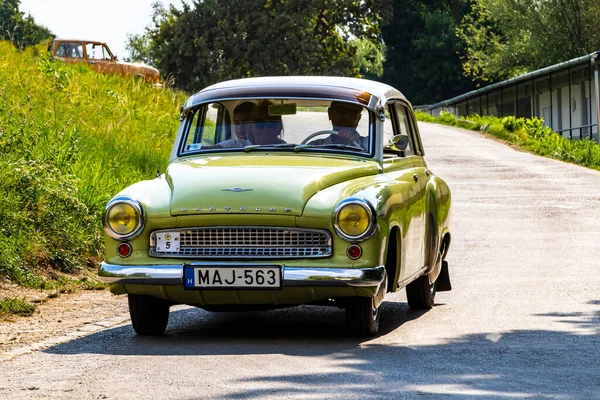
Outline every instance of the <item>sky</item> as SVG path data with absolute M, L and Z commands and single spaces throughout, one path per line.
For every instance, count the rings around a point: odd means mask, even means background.
M 20 10 L 26 14 L 31 14 L 37 24 L 47 27 L 58 37 L 63 37 L 96 40 L 107 43 L 112 52 L 122 61 L 128 54 L 125 49 L 127 34 L 138 34 L 143 33 L 145 27 L 151 23 L 152 5 L 155 0 L 21 0 Z M 164 4 L 172 4 L 181 9 L 181 0 L 160 0 Z

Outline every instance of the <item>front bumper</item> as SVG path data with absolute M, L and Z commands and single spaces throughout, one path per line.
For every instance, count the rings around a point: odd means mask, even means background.
M 283 287 L 379 287 L 386 278 L 384 265 L 371 268 L 358 269 L 346 268 L 315 268 L 282 266 Z M 108 264 L 102 261 L 98 274 L 101 281 L 114 284 L 159 285 L 171 286 L 169 285 L 183 286 L 183 264 L 169 265 L 140 265 L 132 266 Z M 192 263 L 191 266 L 217 266 L 230 267 L 243 265 L 239 263 L 223 262 L 213 262 L 209 263 Z M 247 264 L 243 266 L 252 266 Z

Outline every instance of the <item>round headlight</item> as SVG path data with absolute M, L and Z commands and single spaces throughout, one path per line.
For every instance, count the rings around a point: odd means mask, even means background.
M 371 236 L 375 227 L 373 211 L 369 203 L 361 199 L 349 199 L 340 203 L 336 208 L 334 215 L 334 226 L 339 236 L 346 240 L 353 241 L 357 241 L 364 240 Z
M 108 235 L 116 239 L 125 239 L 132 238 L 141 231 L 143 222 L 141 205 L 136 201 L 129 199 L 115 199 L 106 206 L 105 213 L 105 230 Z

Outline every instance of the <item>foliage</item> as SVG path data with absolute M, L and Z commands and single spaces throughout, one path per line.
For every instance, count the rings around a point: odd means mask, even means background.
M 390 0 L 393 5 L 394 15 L 381 27 L 383 39 L 387 47 L 387 59 L 385 65 L 383 80 L 402 91 L 415 105 L 440 101 L 470 90 L 475 86 L 462 75 L 461 55 L 465 47 L 464 39 L 458 38 L 455 32 L 462 18 L 469 10 L 468 0 L 443 1 L 439 0 Z
M 0 320 L 4 318 L 9 315 L 30 316 L 34 313 L 36 309 L 36 305 L 27 302 L 21 299 L 13 297 L 9 297 L 0 299 Z
M 130 37 L 128 48 L 132 50 L 133 56 L 146 61 L 153 61 L 163 74 L 173 76 L 177 87 L 190 91 L 195 91 L 219 81 L 253 76 L 305 74 L 359 76 L 359 71 L 355 56 L 358 47 L 352 43 L 351 36 L 373 42 L 375 47 L 379 46 L 379 30 L 380 10 L 385 10 L 386 0 L 243 0 L 230 1 L 207 0 L 191 4 L 183 3 L 183 10 L 178 10 L 172 6 L 168 9 L 155 2 L 152 26 L 148 27 L 143 35 Z
M 0 40 L 9 40 L 20 49 L 37 44 L 45 40 L 55 37 L 47 28 L 37 25 L 34 20 L 30 15 L 26 16 L 19 10 L 20 0 L 0 0 Z
M 456 118 L 453 114 L 442 112 L 439 117 L 434 117 L 427 113 L 417 112 L 417 119 L 424 122 L 432 122 L 471 130 L 484 132 L 517 145 L 536 154 L 561 160 L 600 170 L 600 144 L 588 139 L 578 140 L 571 140 L 556 133 L 544 125 L 543 120 L 536 118 L 528 119 L 509 116 L 502 118 L 487 116 L 472 115 L 465 118 Z
M 52 275 L 53 271 L 79 273 L 89 266 L 94 266 L 103 249 L 101 230 L 101 218 L 104 206 L 113 195 L 133 182 L 154 177 L 156 170 L 166 166 L 177 125 L 179 107 L 185 100 L 185 96 L 168 90 L 154 89 L 141 81 L 115 75 L 99 75 L 83 65 L 68 65 L 51 59 L 45 54 L 33 60 L 34 49 L 19 53 L 9 42 L 0 42 L 0 177 L 0 266 L 0 279 L 7 278 L 19 283 L 39 287 L 45 286 L 42 276 Z
M 529 0 L 473 0 L 472 12 L 466 16 L 457 31 L 458 35 L 467 43 L 463 66 L 465 74 L 481 83 L 486 83 L 510 78 L 518 75 L 590 53 L 600 48 L 600 2 L 592 0 L 539 0 L 533 2 Z
M 352 47 L 354 47 L 354 62 L 359 71 L 360 76 L 367 79 L 376 79 L 382 77 L 384 71 L 384 67 L 386 47 L 383 43 L 375 43 L 372 41 L 364 39 L 355 38 L 349 42 Z

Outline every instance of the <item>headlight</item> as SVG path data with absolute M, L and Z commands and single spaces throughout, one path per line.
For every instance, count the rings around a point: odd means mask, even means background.
M 342 239 L 349 241 L 360 241 L 365 240 L 373 234 L 376 226 L 375 215 L 373 208 L 367 201 L 355 198 L 350 198 L 339 203 L 334 212 L 334 226 L 337 233 Z
M 143 230 L 143 210 L 139 202 L 129 198 L 118 198 L 111 200 L 105 209 L 104 220 L 104 228 L 106 233 L 114 239 L 130 239 L 136 237 Z

